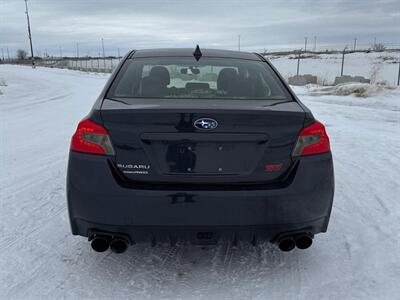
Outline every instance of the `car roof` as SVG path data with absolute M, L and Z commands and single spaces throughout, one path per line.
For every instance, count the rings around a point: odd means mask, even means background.
M 186 48 L 165 48 L 161 49 L 151 49 L 133 50 L 128 58 L 134 58 L 157 57 L 193 57 L 193 53 L 196 49 Z M 201 49 L 202 55 L 204 57 L 232 58 L 239 59 L 257 60 L 261 60 L 260 56 L 254 53 L 238 51 L 227 50 L 215 49 Z

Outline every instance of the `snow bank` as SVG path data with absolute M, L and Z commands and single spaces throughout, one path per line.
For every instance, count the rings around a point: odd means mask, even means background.
M 346 84 L 341 84 L 334 86 L 314 86 L 310 87 L 309 92 L 310 95 L 315 96 L 327 95 L 346 96 L 350 95 L 358 97 L 371 97 L 380 95 L 384 95 L 392 92 L 396 87 L 384 85 L 373 85 L 365 83 L 350 83 Z

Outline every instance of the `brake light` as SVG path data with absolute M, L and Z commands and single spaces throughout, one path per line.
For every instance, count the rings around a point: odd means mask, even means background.
M 100 125 L 93 122 L 91 120 L 85 119 L 79 123 L 76 131 L 72 137 L 71 144 L 71 150 L 79 152 L 90 153 L 102 155 L 114 155 L 114 150 L 109 136 L 107 130 Z
M 296 145 L 293 152 L 293 156 L 304 156 L 325 153 L 330 151 L 330 145 L 329 138 L 326 132 L 323 124 L 317 121 L 316 122 L 302 129 L 298 137 Z

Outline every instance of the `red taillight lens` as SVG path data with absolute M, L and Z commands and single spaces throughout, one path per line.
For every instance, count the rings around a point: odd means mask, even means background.
M 325 130 L 325 127 L 320 122 L 316 121 L 316 122 L 302 129 L 297 140 L 297 142 L 293 152 L 293 156 L 304 156 L 325 153 L 330 151 L 330 145 L 329 138 Z
M 90 120 L 86 119 L 81 121 L 78 125 L 77 129 L 72 138 L 71 145 L 71 150 L 79 152 L 90 153 L 104 155 L 114 155 L 114 150 L 109 136 L 107 130 L 100 125 L 95 123 Z

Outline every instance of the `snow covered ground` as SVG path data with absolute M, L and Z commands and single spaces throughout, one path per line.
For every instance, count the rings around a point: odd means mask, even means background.
M 399 51 L 395 52 L 386 51 L 384 52 L 358 53 L 349 53 L 345 55 L 344 68 L 344 75 L 361 76 L 371 79 L 372 82 L 380 82 L 385 81 L 390 85 L 396 85 L 399 71 L 400 55 Z M 318 79 L 321 84 L 332 84 L 336 76 L 340 76 L 342 54 L 326 54 L 314 55 L 306 54 L 312 57 L 300 59 L 300 74 L 310 74 L 318 76 Z M 276 56 L 268 55 L 266 56 L 286 79 L 291 76 L 296 75 L 297 67 L 297 61 L 296 56 L 292 55 L 286 56 Z
M 88 112 L 108 76 L 82 73 L 74 71 L 1 65 L 0 70 L 0 198 L 0 299 L 60 298 L 75 299 L 89 298 L 98 299 L 319 299 L 400 299 L 400 186 L 399 182 L 400 158 L 400 90 L 381 91 L 369 98 L 324 95 L 310 96 L 311 88 L 295 88 L 298 95 L 313 111 L 316 117 L 326 124 L 331 140 L 335 163 L 336 193 L 330 226 L 327 234 L 318 235 L 312 247 L 305 251 L 295 250 L 289 253 L 281 253 L 274 245 L 265 244 L 254 247 L 245 244 L 235 248 L 227 244 L 203 248 L 187 245 L 150 247 L 145 245 L 130 247 L 126 254 L 118 255 L 108 252 L 101 254 L 93 252 L 85 238 L 71 236 L 67 215 L 65 193 L 65 178 L 69 141 L 77 122 Z

